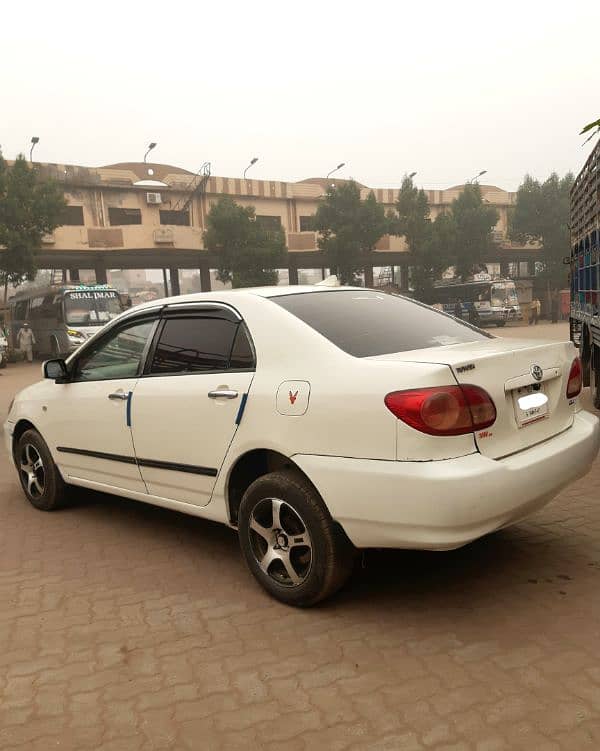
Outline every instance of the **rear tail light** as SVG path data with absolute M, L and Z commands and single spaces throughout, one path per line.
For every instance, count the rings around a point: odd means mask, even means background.
M 387 407 L 396 417 L 415 429 L 428 434 L 440 436 L 461 435 L 487 428 L 496 421 L 496 408 L 489 394 L 480 387 L 472 385 L 456 385 L 399 391 L 388 393 L 384 400 Z
M 579 395 L 582 389 L 582 366 L 580 358 L 576 357 L 573 361 L 570 371 L 567 386 L 567 391 L 566 393 L 568 399 L 573 398 Z

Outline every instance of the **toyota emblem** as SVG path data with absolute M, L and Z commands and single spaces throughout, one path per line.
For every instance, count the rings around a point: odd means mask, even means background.
M 531 374 L 536 381 L 541 381 L 543 377 L 543 371 L 542 367 L 536 364 L 531 366 L 530 370 Z

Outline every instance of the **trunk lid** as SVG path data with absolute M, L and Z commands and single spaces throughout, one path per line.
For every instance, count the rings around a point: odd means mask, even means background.
M 493 399 L 497 412 L 496 422 L 486 430 L 475 433 L 475 439 L 479 452 L 491 458 L 499 458 L 522 450 L 548 439 L 570 427 L 574 416 L 576 400 L 566 398 L 567 381 L 572 363 L 577 354 L 572 342 L 523 341 L 493 338 L 485 341 L 443 346 L 379 356 L 369 359 L 405 362 L 435 363 L 447 365 L 458 383 L 476 385 L 485 389 Z

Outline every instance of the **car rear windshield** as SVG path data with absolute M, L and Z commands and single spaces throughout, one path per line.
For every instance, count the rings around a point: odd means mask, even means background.
M 367 357 L 439 346 L 484 340 L 490 336 L 436 310 L 402 297 L 368 290 L 347 290 L 341 291 L 301 293 L 271 297 L 270 299 L 300 319 L 344 351 L 356 357 Z

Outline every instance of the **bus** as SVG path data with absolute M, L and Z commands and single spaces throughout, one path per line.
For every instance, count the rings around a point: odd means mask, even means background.
M 435 303 L 441 305 L 446 313 L 454 314 L 456 305 L 460 300 L 463 317 L 482 326 L 492 324 L 501 327 L 509 321 L 522 319 L 522 315 L 514 281 L 506 279 L 492 279 L 490 274 L 478 273 L 466 282 L 452 280 L 436 282 L 434 291 Z
M 62 285 L 33 288 L 19 292 L 9 300 L 10 333 L 13 347 L 17 348 L 17 333 L 26 320 L 32 329 L 35 337 L 34 354 L 38 356 L 47 356 L 58 357 L 65 356 L 76 350 L 84 341 L 95 333 L 105 324 L 123 311 L 124 307 L 118 292 L 107 285 Z

